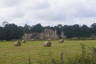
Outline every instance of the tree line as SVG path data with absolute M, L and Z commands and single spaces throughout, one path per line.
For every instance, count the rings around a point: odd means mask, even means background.
M 86 25 L 81 25 L 77 24 L 71 25 L 64 25 L 64 26 L 60 24 L 58 24 L 58 25 L 53 27 L 49 26 L 42 26 L 41 24 L 37 24 L 32 26 L 25 24 L 25 26 L 19 26 L 15 24 L 10 24 L 8 23 L 3 26 L 0 26 L 0 40 L 10 40 L 21 39 L 24 34 L 26 33 L 39 32 L 39 33 L 45 31 L 43 30 L 47 28 L 51 29 L 56 30 L 59 37 L 60 36 L 62 31 L 64 34 L 65 37 L 66 35 L 66 38 L 74 38 L 74 37 L 78 38 L 93 37 L 94 36 L 95 38 L 96 34 L 96 23 L 93 23 L 90 27 Z

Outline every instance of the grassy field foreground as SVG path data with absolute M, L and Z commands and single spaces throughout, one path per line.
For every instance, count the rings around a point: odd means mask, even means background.
M 60 43 L 57 41 L 52 41 L 52 47 L 43 47 L 43 45 L 44 41 L 29 41 L 26 43 L 22 44 L 22 46 L 18 47 L 14 46 L 14 42 L 16 41 L 6 41 L 0 42 L 0 64 L 28 64 L 28 62 L 29 56 L 32 63 L 33 64 L 39 64 L 40 60 L 41 61 L 43 62 L 50 61 L 50 58 L 56 58 L 57 62 L 58 61 L 60 57 L 60 53 L 63 52 L 64 54 L 64 59 L 67 61 L 66 59 L 70 57 L 73 57 L 77 55 L 81 54 L 81 48 L 80 43 L 84 43 L 87 47 L 96 47 L 96 40 L 65 40 L 65 43 Z

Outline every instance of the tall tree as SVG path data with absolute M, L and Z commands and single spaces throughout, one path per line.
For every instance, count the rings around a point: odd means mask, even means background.
M 30 33 L 31 31 L 31 26 L 30 26 L 26 24 L 25 23 L 24 29 L 24 33 Z
M 83 37 L 89 37 L 90 35 L 90 29 L 87 25 L 83 25 L 82 27 L 81 25 L 80 32 L 80 36 Z
M 80 37 L 80 26 L 77 24 L 76 24 L 72 26 L 73 28 L 73 37 Z
M 92 35 L 95 35 L 96 37 L 96 23 L 93 23 L 91 26 L 91 31 Z
M 4 37 L 4 31 L 3 27 L 0 27 L 0 40 L 4 40 L 5 35 Z
M 21 30 L 17 25 L 13 24 L 6 24 L 4 28 L 4 32 L 5 40 L 20 39 L 22 34 L 21 31 Z
M 41 24 L 37 24 L 31 27 L 31 32 L 39 32 L 39 33 L 43 31 L 44 29 L 42 25 Z

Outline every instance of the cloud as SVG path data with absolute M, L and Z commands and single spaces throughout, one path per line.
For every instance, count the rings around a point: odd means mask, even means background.
M 1 6 L 0 7 L 12 7 L 17 5 L 21 3 L 21 0 L 0 0 L 0 4 Z
M 81 24 L 85 24 L 89 25 L 95 22 L 96 22 L 95 19 L 96 21 L 95 17 L 96 19 L 96 0 L 0 0 L 0 14 L 1 20 L 0 18 L 0 23 L 4 21 L 5 20 L 6 20 L 10 23 L 15 23 L 19 25 L 23 25 L 27 23 L 28 24 L 33 25 L 39 23 L 43 24 L 44 25 L 50 25 L 65 24 L 77 24 L 75 23 Z M 3 16 L 3 21 L 2 19 Z

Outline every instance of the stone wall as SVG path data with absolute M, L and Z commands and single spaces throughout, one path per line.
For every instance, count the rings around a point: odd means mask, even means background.
M 49 29 L 45 29 L 44 32 L 40 33 L 35 33 L 37 32 L 33 33 L 24 34 L 23 39 L 25 40 L 29 40 L 36 39 L 34 40 L 38 39 L 43 40 L 54 39 L 58 39 L 57 32 L 56 30 Z

